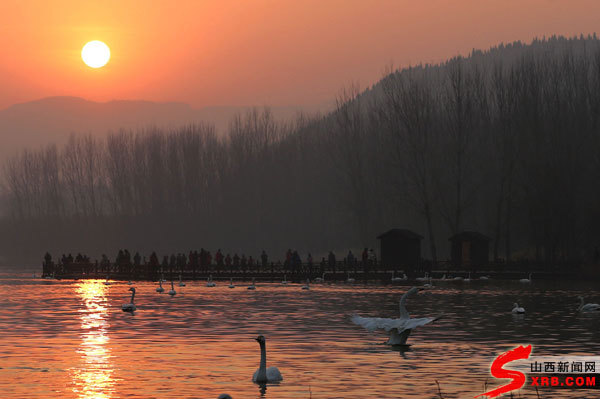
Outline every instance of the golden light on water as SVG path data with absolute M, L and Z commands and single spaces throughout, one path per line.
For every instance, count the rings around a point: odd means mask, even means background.
M 76 286 L 76 293 L 86 307 L 79 310 L 81 322 L 81 342 L 77 351 L 80 356 L 80 365 L 72 370 L 72 374 L 74 385 L 73 391 L 82 399 L 106 399 L 111 398 L 115 382 L 112 376 L 114 370 L 111 360 L 108 331 L 109 326 L 108 319 L 108 302 L 106 296 L 107 287 L 99 280 L 83 280 Z

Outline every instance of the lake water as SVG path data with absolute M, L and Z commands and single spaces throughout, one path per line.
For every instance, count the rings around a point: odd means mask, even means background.
M 470 398 L 482 393 L 487 380 L 488 388 L 499 384 L 489 376 L 489 365 L 496 355 L 521 344 L 534 344 L 534 355 L 600 355 L 600 314 L 578 314 L 577 295 L 584 295 L 588 302 L 600 302 L 600 291 L 591 284 L 576 283 L 473 281 L 469 283 L 442 283 L 409 299 L 407 308 L 413 317 L 431 316 L 445 313 L 445 318 L 414 330 L 408 341 L 412 346 L 409 352 L 395 351 L 383 344 L 388 337 L 382 332 L 369 333 L 349 320 L 354 312 L 365 316 L 398 317 L 398 299 L 410 285 L 311 285 L 311 291 L 302 291 L 299 285 L 258 284 L 255 291 L 247 290 L 243 281 L 230 290 L 225 282 L 217 282 L 217 287 L 207 288 L 203 282 L 188 282 L 187 287 L 176 287 L 176 297 L 155 292 L 156 285 L 148 282 L 135 282 L 137 311 L 132 315 L 121 311 L 120 305 L 129 301 L 128 284 L 118 281 L 107 287 L 99 280 L 58 281 L 3 274 L 0 278 L 0 390 L 5 398 L 214 398 L 228 392 L 234 399 L 259 397 L 278 398 L 438 398 L 437 380 L 444 398 Z M 259 333 L 267 336 L 267 366 L 276 365 L 285 378 L 280 385 L 268 385 L 263 393 L 250 379 L 259 364 L 259 346 L 254 339 Z M 581 390 L 546 390 L 540 391 L 541 397 L 593 398 L 599 391 Z M 528 310 L 522 318 L 510 313 L 514 301 Z M 521 397 L 538 397 L 529 387 L 520 392 Z

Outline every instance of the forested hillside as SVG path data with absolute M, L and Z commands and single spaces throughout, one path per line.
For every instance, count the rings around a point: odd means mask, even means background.
M 596 37 L 538 39 L 529 45 L 514 43 L 458 57 L 438 65 L 421 65 L 392 72 L 366 91 L 350 85 L 339 96 L 336 109 L 328 115 L 305 117 L 284 124 L 275 121 L 268 109 L 256 110 L 232 119 L 227 137 L 218 137 L 210 125 L 183 126 L 173 130 L 122 131 L 99 138 L 76 133 L 66 145 L 30 149 L 14 156 L 2 167 L 3 198 L 0 228 L 0 255 L 7 262 L 38 260 L 43 252 L 86 252 L 97 258 L 103 251 L 111 255 L 119 248 L 162 253 L 206 248 L 257 255 L 264 247 L 276 259 L 288 248 L 320 254 L 326 251 L 376 246 L 375 236 L 392 227 L 410 228 L 424 236 L 424 258 L 442 260 L 449 257 L 448 236 L 462 230 L 476 230 L 493 238 L 491 258 L 525 258 L 549 261 L 585 259 L 594 251 L 600 239 L 600 43 Z

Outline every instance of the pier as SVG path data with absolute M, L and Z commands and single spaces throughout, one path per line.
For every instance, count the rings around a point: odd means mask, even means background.
M 182 267 L 164 268 L 163 266 L 144 263 L 138 265 L 126 264 L 90 262 L 74 262 L 66 264 L 45 261 L 42 265 L 42 277 L 58 279 L 107 279 L 121 281 L 158 281 L 159 279 L 174 280 L 182 279 L 187 281 L 206 280 L 210 275 L 215 280 L 249 280 L 253 278 L 259 281 L 281 281 L 285 278 L 291 282 L 302 282 L 324 277 L 326 281 L 341 282 L 354 279 L 356 283 L 365 282 L 391 282 L 393 271 L 396 277 L 407 275 L 407 281 L 412 281 L 427 274 L 434 280 L 440 280 L 445 276 L 448 281 L 457 277 L 476 279 L 481 277 L 497 280 L 516 280 L 527 277 L 528 273 L 533 273 L 536 280 L 546 280 L 559 279 L 563 280 L 600 279 L 600 275 L 591 272 L 580 264 L 546 266 L 542 264 L 527 263 L 491 264 L 471 269 L 457 268 L 448 262 L 429 263 L 424 267 L 409 270 L 401 267 L 395 268 L 378 263 L 369 265 L 365 268 L 360 262 L 354 265 L 349 265 L 344 262 L 337 262 L 335 268 L 325 265 L 317 264 L 309 265 L 304 263 L 293 269 L 279 262 L 271 263 L 265 267 L 256 264 L 252 268 L 238 269 L 213 264 L 197 267 L 187 264 Z

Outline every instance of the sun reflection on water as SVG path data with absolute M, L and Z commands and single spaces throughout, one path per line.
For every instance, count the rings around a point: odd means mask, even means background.
M 112 397 L 115 381 L 112 375 L 114 371 L 110 352 L 108 330 L 109 326 L 108 317 L 108 302 L 106 296 L 107 287 L 99 280 L 87 280 L 79 282 L 76 288 L 76 293 L 85 306 L 79 310 L 81 322 L 81 342 L 77 351 L 81 357 L 79 366 L 71 370 L 74 384 L 73 390 L 81 399 L 107 399 Z

